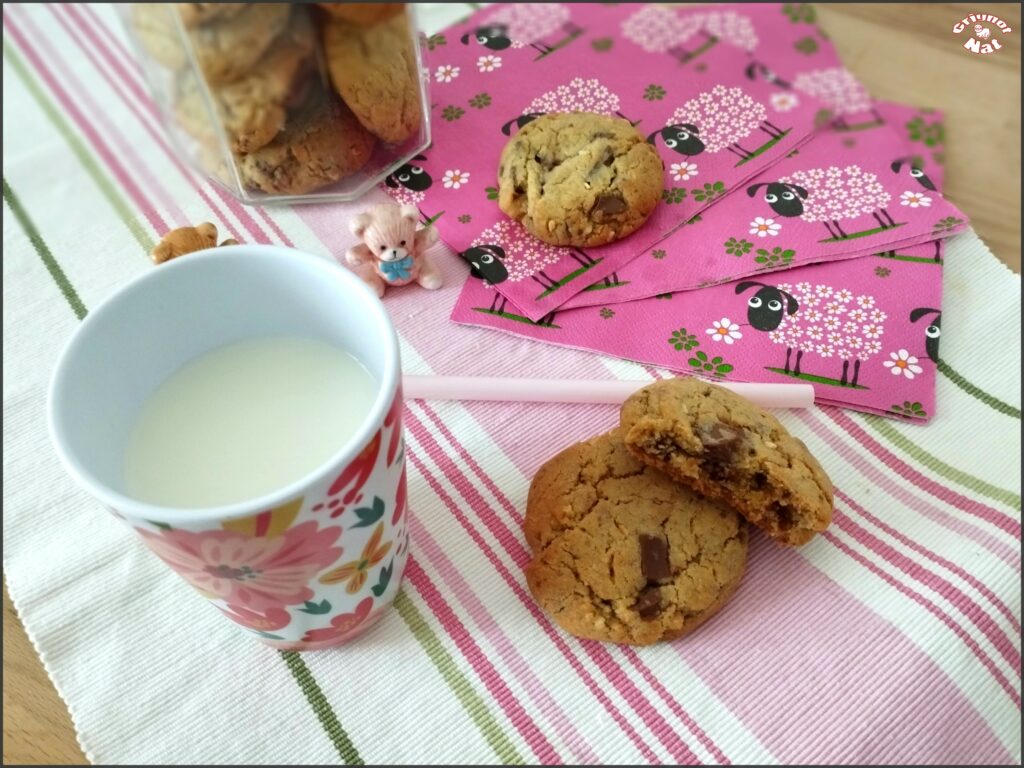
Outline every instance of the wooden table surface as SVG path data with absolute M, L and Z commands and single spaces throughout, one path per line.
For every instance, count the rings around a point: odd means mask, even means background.
M 1017 4 L 926 4 L 842 4 L 817 6 L 821 25 L 834 41 L 844 61 L 876 97 L 942 109 L 946 115 L 946 195 L 971 216 L 973 226 L 997 256 L 1016 271 L 1020 272 L 1020 175 L 1021 47 L 1018 33 L 1003 37 L 1004 49 L 988 56 L 974 55 L 962 49 L 962 41 L 950 31 L 954 23 L 969 12 L 995 13 L 1018 32 L 1022 15 Z M 3 638 L 3 763 L 84 764 L 66 708 L 47 677 L 22 628 L 7 593 L 5 581 Z

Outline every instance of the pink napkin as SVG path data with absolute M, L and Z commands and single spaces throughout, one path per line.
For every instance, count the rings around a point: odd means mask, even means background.
M 907 125 L 927 124 L 941 126 L 941 117 L 898 104 L 878 103 L 874 112 L 884 121 L 855 132 L 833 126 L 761 176 L 747 183 L 747 194 L 733 194 L 700 216 L 698 221 L 679 229 L 605 280 L 595 283 L 563 305 L 563 309 L 628 301 L 671 291 L 687 290 L 797 266 L 902 249 L 955 233 L 966 227 L 966 216 L 938 193 L 942 166 L 929 161 L 906 140 Z
M 814 383 L 817 401 L 886 415 L 925 420 L 935 415 L 934 389 L 941 316 L 941 263 L 934 260 L 935 246 L 926 243 L 899 252 L 896 258 L 874 256 L 802 267 L 702 289 L 617 304 L 567 310 L 549 314 L 541 325 L 508 311 L 500 311 L 500 296 L 480 279 L 468 279 L 451 317 L 455 322 L 483 326 L 556 345 L 592 350 L 676 371 L 724 381 L 804 381 Z
M 731 46 L 706 43 L 697 63 L 683 70 L 659 52 L 630 47 L 614 29 L 597 37 L 589 27 L 598 20 L 615 27 L 615 16 L 599 5 L 536 4 L 484 8 L 467 21 L 425 41 L 432 88 L 433 144 L 427 153 L 392 175 L 383 186 L 395 199 L 417 205 L 425 218 L 434 220 L 442 239 L 468 259 L 497 255 L 502 269 L 490 272 L 498 291 L 524 316 L 537 321 L 588 286 L 612 274 L 688 220 L 730 192 L 740 192 L 748 181 L 809 140 L 819 106 L 810 95 L 794 100 L 786 88 L 763 77 L 747 77 L 748 61 Z M 642 229 L 619 243 L 592 249 L 557 248 L 538 241 L 501 213 L 496 204 L 496 172 L 501 149 L 524 123 L 542 113 L 575 109 L 625 116 L 655 143 L 666 164 L 665 199 Z
M 928 421 L 935 413 L 935 370 L 941 331 L 942 239 L 879 254 L 787 269 L 686 292 L 665 292 L 652 298 L 558 311 L 535 323 L 504 306 L 502 297 L 480 279 L 468 278 L 451 316 L 454 322 L 488 327 L 552 344 L 595 351 L 714 380 L 753 381 L 807 381 L 815 385 L 816 401 L 899 418 Z M 879 104 L 877 109 L 891 121 L 918 127 L 925 118 L 928 125 L 941 127 L 941 114 L 920 112 L 891 104 Z M 962 227 L 962 220 L 953 217 L 934 222 L 934 238 Z M 905 155 L 922 155 L 913 131 L 898 146 Z M 934 167 L 931 179 L 938 188 L 944 179 L 940 164 Z M 710 222 L 729 200 L 705 214 Z M 612 296 L 617 290 L 591 293 Z

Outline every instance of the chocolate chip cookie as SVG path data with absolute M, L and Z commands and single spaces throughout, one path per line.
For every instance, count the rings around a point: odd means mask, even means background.
M 792 436 L 774 416 L 727 389 L 693 378 L 677 378 L 650 384 L 632 395 L 622 406 L 620 420 L 628 449 L 646 464 L 656 468 L 708 498 L 723 501 L 777 541 L 792 545 L 804 544 L 829 525 L 833 506 L 832 485 L 827 475 L 803 442 Z
M 336 182 L 358 171 L 368 162 L 376 140 L 361 125 L 335 94 L 316 89 L 302 107 L 289 117 L 285 129 L 268 144 L 238 159 L 238 170 L 245 184 L 250 188 L 276 194 L 304 194 Z
M 420 94 L 417 85 L 417 68 L 406 15 L 401 14 L 383 23 L 362 27 L 340 19 L 328 20 L 324 30 L 324 53 L 332 82 L 346 104 L 366 129 L 386 142 L 402 143 L 418 130 L 421 116 Z
M 656 150 L 627 120 L 589 113 L 554 113 L 540 116 L 526 125 L 508 143 L 501 154 L 498 171 L 499 207 L 509 216 L 520 221 L 537 238 L 553 245 L 587 247 L 603 245 L 625 237 L 640 227 L 655 209 L 664 187 L 662 162 Z
M 336 3 L 318 3 L 317 5 L 333 17 L 356 25 L 367 26 L 375 24 L 397 15 L 404 10 L 405 4 L 401 3 L 355 3 L 340 2 Z
M 251 152 L 269 143 L 285 124 L 287 107 L 300 98 L 314 70 L 313 50 L 315 42 L 312 27 L 305 15 L 297 15 L 288 31 L 279 36 L 264 55 L 245 76 L 229 84 L 210 87 L 210 96 L 218 110 L 232 150 L 238 154 Z M 211 120 L 206 107 L 206 98 L 196 78 L 186 74 L 179 83 L 175 112 L 181 125 L 195 138 L 206 139 L 211 133 Z
M 735 591 L 743 573 L 747 551 L 747 525 L 739 515 L 722 505 L 701 497 L 635 458 L 624 445 L 622 429 L 569 447 L 540 467 L 530 487 L 524 530 L 535 557 L 526 569 L 527 584 L 538 603 L 568 632 L 588 639 L 642 645 L 675 638 L 691 631 L 715 614 Z

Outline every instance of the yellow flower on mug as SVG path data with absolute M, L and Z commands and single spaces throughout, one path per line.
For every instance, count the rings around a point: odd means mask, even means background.
M 320 578 L 320 582 L 324 584 L 333 584 L 349 582 L 345 590 L 350 594 L 355 594 L 362 588 L 367 579 L 369 569 L 381 562 L 391 549 L 392 543 L 388 542 L 381 545 L 384 527 L 381 522 L 377 527 L 364 548 L 359 559 L 345 564 L 327 573 Z

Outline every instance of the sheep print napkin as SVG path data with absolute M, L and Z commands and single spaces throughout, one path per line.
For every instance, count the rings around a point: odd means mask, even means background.
M 883 121 L 856 134 L 833 125 L 760 177 L 749 181 L 744 194 L 732 195 L 602 281 L 595 283 L 563 305 L 563 309 L 616 303 L 672 291 L 682 291 L 800 265 L 868 255 L 882 251 L 893 253 L 958 232 L 966 226 L 966 216 L 938 193 L 943 168 L 921 153 L 909 154 L 913 149 L 901 136 L 904 126 L 922 121 L 941 127 L 941 115 L 891 103 L 878 103 L 875 111 Z
M 652 84 L 652 74 L 675 66 L 659 53 L 627 49 L 617 33 L 597 38 L 587 28 L 600 14 L 595 5 L 541 4 L 485 8 L 465 22 L 425 41 L 432 86 L 433 144 L 427 152 L 388 178 L 383 186 L 396 200 L 417 205 L 426 220 L 435 220 L 440 235 L 457 252 L 481 245 L 502 248 L 504 274 L 496 289 L 525 316 L 536 321 L 591 284 L 610 275 L 675 229 L 803 144 L 812 135 L 819 104 L 809 95 L 795 102 L 781 85 L 762 77 L 748 78 L 746 57 L 730 45 L 713 46 L 684 77 L 668 76 Z M 561 111 L 588 111 L 626 117 L 656 145 L 665 165 L 666 187 L 663 200 L 644 226 L 625 240 L 599 248 L 581 249 L 554 247 L 537 240 L 497 208 L 496 176 L 500 152 L 517 130 L 541 114 Z
M 553 344 L 589 350 L 720 381 L 806 381 L 815 385 L 816 401 L 896 417 L 929 420 L 935 411 L 935 378 L 941 332 L 942 240 L 935 240 L 877 255 L 785 269 L 769 261 L 763 273 L 686 292 L 666 288 L 651 298 L 570 309 L 549 314 L 536 324 L 514 312 L 485 280 L 468 278 L 451 317 L 456 322 L 489 327 Z M 952 217 L 932 224 L 933 239 L 963 226 L 963 219 Z M 705 214 L 709 223 L 729 204 L 728 200 Z M 611 297 L 630 286 L 588 292 Z M 669 261 L 664 251 L 647 257 L 656 264 Z M 893 147 L 904 155 L 912 149 L 906 139 Z M 943 176 L 938 170 L 928 184 L 941 185 Z M 724 256 L 739 260 L 749 255 L 742 252 Z M 894 114 L 913 112 L 892 104 Z M 684 228 L 697 232 L 703 222 Z M 685 252 L 673 256 L 684 261 Z

